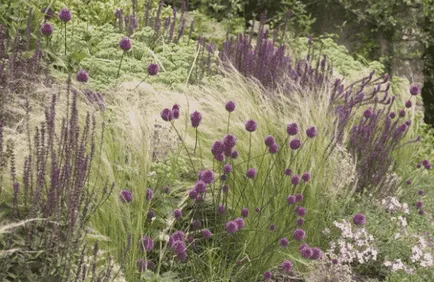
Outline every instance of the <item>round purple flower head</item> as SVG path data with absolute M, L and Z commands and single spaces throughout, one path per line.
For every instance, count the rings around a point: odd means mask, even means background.
M 419 195 L 423 196 L 424 195 L 424 191 L 423 190 L 419 190 L 418 193 Z
M 300 180 L 300 177 L 297 175 L 293 175 L 291 178 L 291 182 L 294 186 L 295 185 L 299 184 Z
M 127 51 L 131 49 L 132 48 L 132 44 L 130 39 L 128 37 L 124 37 L 120 40 L 119 44 L 120 48 L 124 51 L 126 52 Z
M 260 208 L 258 207 L 256 207 L 255 210 L 258 214 L 260 212 Z
M 304 219 L 300 218 L 299 219 L 298 218 L 296 222 L 298 226 L 302 226 L 304 223 Z
M 226 184 L 222 186 L 222 189 L 223 193 L 228 193 L 229 189 L 229 185 Z
M 228 163 L 224 165 L 223 170 L 225 174 L 230 174 L 228 173 L 232 172 L 232 166 Z
M 415 96 L 419 94 L 421 89 L 420 88 L 418 85 L 414 84 L 412 85 L 411 85 L 409 90 L 411 95 Z
M 225 107 L 227 111 L 231 113 L 232 112 L 234 111 L 236 106 L 234 102 L 232 101 L 228 101 L 230 102 L 227 102 Z
M 283 238 L 281 238 L 279 242 L 280 246 L 283 248 L 284 248 L 288 247 L 289 243 L 289 240 L 285 237 Z
M 172 109 L 172 113 L 173 119 L 178 119 L 180 115 L 179 109 Z
M 256 169 L 254 168 L 249 168 L 246 173 L 247 178 L 253 179 L 256 175 Z
M 293 234 L 293 236 L 296 241 L 300 241 L 304 239 L 305 239 L 306 235 L 305 231 L 301 229 L 296 229 Z
M 246 216 L 247 218 L 249 214 L 249 210 L 247 208 L 243 208 L 241 211 L 241 215 L 245 218 Z
M 197 128 L 199 125 L 202 119 L 202 116 L 200 112 L 196 111 L 192 113 L 190 117 L 191 122 L 192 126 L 192 127 Z
M 312 126 L 313 127 L 309 127 L 306 131 L 306 135 L 310 138 L 313 138 L 318 135 L 316 134 L 318 133 L 316 128 Z
M 298 207 L 300 208 L 296 209 L 296 215 L 301 217 L 305 216 L 306 212 L 306 209 L 302 207 Z
M 294 139 L 290 141 L 289 145 L 292 150 L 296 150 L 300 148 L 301 146 L 301 141 L 298 139 Z
M 269 230 L 273 232 L 276 230 L 276 225 L 275 224 L 271 224 L 269 227 Z
M 146 193 L 146 200 L 149 201 L 152 199 L 153 193 L 152 189 L 151 188 L 147 188 Z
M 422 161 L 422 165 L 424 166 L 428 166 L 426 165 L 430 164 L 429 160 L 426 160 L 426 159 Z
M 147 218 L 150 219 L 154 218 L 155 216 L 155 211 L 153 210 L 149 210 L 149 212 L 147 214 Z
M 292 170 L 288 168 L 287 169 L 286 168 L 284 172 L 286 176 L 291 176 L 292 174 Z
M 221 205 L 219 206 L 217 211 L 219 215 L 221 215 L 225 214 L 226 210 L 226 209 L 224 205 Z
M 237 140 L 235 136 L 231 134 L 229 134 L 225 136 L 223 140 L 223 143 L 226 149 L 232 149 L 236 144 L 236 140 Z
M 301 202 L 303 199 L 304 198 L 302 194 L 298 193 L 299 194 L 296 194 L 295 198 L 296 202 Z
M 406 113 L 404 109 L 400 111 L 399 112 L 399 116 L 401 117 L 405 117 Z
M 225 147 L 225 146 L 223 142 L 218 140 L 219 141 L 214 142 L 212 146 L 211 151 L 215 157 L 217 155 L 223 154 Z
M 77 81 L 85 83 L 87 82 L 89 78 L 88 74 L 85 70 L 81 70 L 77 72 L 76 77 Z
M 424 212 L 421 208 L 418 212 L 419 215 L 424 215 Z
M 181 230 L 177 230 L 170 236 L 168 244 L 169 246 L 173 246 L 173 243 L 177 241 L 184 241 L 185 237 L 185 233 Z
M 245 222 L 243 218 L 239 217 L 240 218 L 236 218 L 234 221 L 237 223 L 238 227 L 238 230 L 242 229 L 245 225 Z
M 265 271 L 263 275 L 264 279 L 265 280 L 270 280 L 272 277 L 272 273 L 268 271 L 266 271 L 266 273 Z
M 373 113 L 371 108 L 369 108 L 365 110 L 363 114 L 364 117 L 368 119 L 368 118 L 372 117 Z
M 65 22 L 65 23 L 70 21 L 72 17 L 71 12 L 70 13 L 69 9 L 65 8 L 61 10 L 58 15 L 61 21 Z
M 407 108 L 411 108 L 412 106 L 412 102 L 409 100 L 405 102 L 405 107 Z
M 275 144 L 275 140 L 273 136 L 269 135 L 270 136 L 265 137 L 264 142 L 267 147 L 270 147 L 271 145 Z
M 412 125 L 411 124 L 411 121 L 409 120 L 408 120 L 404 123 L 408 126 Z
M 180 110 L 180 106 L 177 104 L 175 104 L 172 106 L 172 110 Z
M 353 220 L 354 224 L 359 225 L 364 225 L 366 222 L 366 218 L 364 214 L 360 213 L 357 214 L 353 216 Z
M 299 126 L 295 123 L 289 123 L 287 126 L 287 134 L 293 136 L 297 134 L 299 130 L 298 127 Z
M 122 10 L 120 9 L 116 9 L 114 14 L 116 18 L 120 18 L 121 16 Z
M 163 192 L 167 194 L 171 193 L 170 192 L 170 190 L 168 186 L 164 186 L 162 189 Z
M 176 254 L 180 254 L 185 252 L 186 250 L 186 246 L 183 239 L 181 242 L 181 240 L 177 240 L 175 241 L 174 241 L 172 245 L 172 249 Z
M 304 174 L 303 172 L 302 178 L 304 182 L 308 182 L 310 180 L 311 176 L 309 172 L 305 172 Z
M 236 150 L 232 152 L 231 155 L 232 159 L 237 159 L 239 155 L 238 150 L 237 152 Z
M 412 181 L 410 180 L 408 180 L 406 181 L 407 185 L 411 185 L 412 183 Z
M 321 249 L 320 249 L 316 247 L 315 247 L 313 248 L 312 249 L 312 254 L 310 258 L 310 259 L 315 260 L 317 260 L 321 258 L 322 257 L 322 253 Z
M 182 216 L 182 211 L 179 209 L 178 209 L 174 211 L 174 216 L 176 219 L 180 219 Z
M 230 234 L 233 234 L 237 232 L 238 230 L 238 225 L 235 221 L 231 221 L 227 223 L 226 223 L 225 227 L 226 231 Z
M 159 69 L 158 64 L 152 64 L 154 63 L 150 64 L 149 65 L 147 69 L 148 73 L 150 76 L 154 76 L 158 73 Z
M 213 235 L 211 231 L 209 229 L 205 229 L 202 231 L 202 235 L 204 239 L 209 238 Z
M 180 252 L 182 253 L 178 253 L 177 252 L 176 257 L 179 261 L 184 261 L 186 260 L 188 256 L 186 252 Z
M 416 207 L 419 209 L 422 208 L 423 204 L 421 201 L 417 201 L 416 203 Z
M 296 201 L 296 200 L 295 196 L 291 195 L 289 195 L 287 199 L 288 204 L 290 205 L 295 203 Z
M 54 15 L 54 11 L 50 8 L 46 8 L 48 7 L 44 8 L 40 11 L 44 14 L 45 19 L 47 20 L 51 19 Z
M 205 171 L 201 171 L 200 176 L 200 180 L 201 180 L 207 184 L 209 184 L 213 182 L 214 180 L 214 172 L 210 170 L 203 170 Z
M 217 154 L 216 156 L 215 154 L 215 159 L 220 162 L 222 162 L 224 159 L 224 155 L 222 154 Z
M 125 203 L 128 203 L 132 201 L 133 196 L 131 191 L 127 190 L 122 190 L 120 193 L 120 200 Z
M 48 23 L 44 23 L 41 27 L 41 32 L 43 35 L 48 37 L 49 36 L 52 34 L 54 29 L 52 25 Z
M 282 262 L 280 266 L 284 272 L 288 272 L 292 270 L 293 266 L 292 262 L 288 260 L 286 260 Z
M 334 258 L 336 259 L 332 259 L 332 263 L 335 265 L 339 264 L 338 263 L 338 259 Z
M 198 180 L 195 185 L 195 186 L 194 190 L 198 193 L 205 193 L 206 191 L 206 183 L 204 181 L 200 180 Z
M 161 118 L 165 121 L 171 121 L 172 119 L 172 111 L 170 109 L 166 108 L 165 109 L 164 108 L 160 114 Z
M 311 248 L 310 247 L 306 247 L 300 250 L 301 255 L 305 258 L 311 258 L 311 257 L 313 254 L 313 252 Z
M 140 239 L 139 243 L 143 251 L 149 252 L 153 249 L 154 245 L 154 243 L 151 237 L 149 236 L 145 236 Z
M 274 154 L 278 152 L 278 145 L 276 143 L 272 144 L 269 148 L 269 153 Z
M 393 119 L 396 117 L 396 113 L 394 112 L 390 112 L 389 115 L 390 118 Z
M 252 132 L 256 131 L 257 127 L 257 123 L 253 120 L 248 120 L 245 124 L 245 128 L 248 132 Z

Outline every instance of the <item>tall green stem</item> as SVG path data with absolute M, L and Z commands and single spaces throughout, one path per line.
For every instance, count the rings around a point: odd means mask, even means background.
M 65 38 L 64 43 L 65 49 L 64 53 L 65 51 L 65 57 L 67 54 L 67 34 L 66 25 L 66 21 L 64 24 L 64 36 L 65 36 L 64 40 Z
M 121 67 L 122 62 L 125 52 L 125 50 L 122 54 L 120 62 L 118 67 L 117 78 L 119 78 L 119 75 Z

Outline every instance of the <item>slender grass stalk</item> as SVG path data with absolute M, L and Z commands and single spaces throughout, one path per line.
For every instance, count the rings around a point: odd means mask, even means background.
M 117 74 L 117 78 L 119 78 L 120 71 L 123 59 L 125 52 L 126 51 L 123 51 L 120 61 L 118 68 Z
M 64 37 L 65 35 L 64 42 L 64 47 L 65 49 L 64 53 L 66 57 L 67 53 L 67 31 L 66 24 L 67 24 L 65 21 L 64 26 Z

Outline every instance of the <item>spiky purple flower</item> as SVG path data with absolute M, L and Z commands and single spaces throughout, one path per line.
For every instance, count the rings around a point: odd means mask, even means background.
M 229 101 L 227 102 L 225 107 L 227 111 L 231 113 L 232 112 L 234 111 L 236 106 L 234 102 L 233 101 Z
M 146 191 L 146 200 L 149 201 L 152 199 L 153 193 L 152 189 L 151 188 L 147 188 Z
M 226 223 L 225 227 L 226 231 L 230 234 L 233 234 L 237 232 L 238 230 L 238 225 L 235 221 L 231 221 L 227 223 Z
M 131 49 L 132 48 L 132 44 L 130 39 L 128 37 L 124 37 L 120 40 L 119 44 L 120 48 L 124 51 L 126 52 L 127 51 Z
M 357 213 L 357 214 L 353 216 L 353 220 L 354 224 L 359 225 L 364 225 L 366 223 L 366 219 L 365 215 L 361 213 Z
M 417 201 L 416 203 L 416 207 L 419 209 L 422 208 L 423 204 L 421 201 Z
M 211 231 L 208 229 L 204 229 L 203 231 L 202 229 L 202 235 L 204 239 L 209 238 L 213 235 Z
M 260 212 L 260 208 L 258 207 L 256 207 L 255 210 L 258 214 Z
M 225 214 L 226 210 L 225 206 L 223 204 L 219 206 L 217 212 L 220 216 L 221 215 Z
M 180 219 L 182 216 L 182 211 L 179 209 L 177 209 L 173 212 L 175 219 Z
M 203 226 L 202 225 L 201 221 L 196 219 L 196 220 L 193 221 L 192 224 L 193 229 L 199 229 Z
M 147 261 L 144 259 L 138 259 L 136 262 L 137 267 L 139 271 L 139 272 L 143 272 L 149 269 L 150 270 L 154 269 L 156 265 L 155 264 L 155 263 L 151 261 Z
M 180 115 L 179 109 L 172 109 L 172 113 L 173 119 L 178 119 Z
M 310 258 L 310 259 L 315 260 L 317 260 L 321 258 L 322 257 L 322 253 L 321 249 L 320 249 L 316 247 L 315 247 L 313 248 L 312 249 L 312 254 Z
M 424 195 L 424 191 L 423 190 L 419 190 L 418 193 L 419 195 L 423 196 Z
M 44 23 L 41 27 L 41 32 L 44 36 L 48 37 L 49 36 L 53 33 L 54 29 L 52 25 L 48 23 Z
M 267 147 L 270 147 L 271 145 L 275 144 L 275 140 L 273 136 L 269 135 L 270 136 L 265 137 L 264 142 Z
M 255 168 L 249 168 L 246 173 L 246 177 L 252 179 L 256 176 L 256 172 L 257 173 Z
M 176 240 L 178 241 L 174 241 L 172 245 L 172 250 L 173 250 L 175 254 L 179 254 L 187 252 L 186 251 L 186 246 L 184 242 L 184 240 Z
M 182 243 L 185 239 L 185 234 L 182 230 L 178 230 L 174 232 L 169 238 L 168 244 L 169 246 L 173 246 L 174 242 L 178 241 L 182 241 Z
M 264 271 L 263 278 L 264 276 L 264 280 L 270 280 L 272 277 L 272 273 L 270 271 L 266 271 L 265 273 Z
M 230 174 L 228 173 L 232 172 L 232 168 L 231 164 L 228 163 L 223 166 L 223 170 L 225 174 Z
M 161 118 L 165 121 L 171 121 L 172 119 L 172 111 L 170 109 L 166 108 L 165 109 L 164 108 L 160 114 Z
M 418 85 L 414 84 L 412 86 L 411 84 L 409 91 L 411 95 L 415 96 L 419 94 L 421 89 L 420 88 Z
M 305 231 L 302 229 L 296 229 L 293 234 L 293 236 L 296 241 L 300 241 L 305 239 L 306 235 Z
M 396 117 L 396 113 L 394 112 L 390 112 L 389 115 L 390 118 L 393 119 Z
M 288 260 L 283 261 L 280 265 L 280 266 L 284 272 L 290 272 L 292 270 L 293 266 L 292 262 Z
M 148 65 L 147 71 L 150 76 L 154 76 L 158 73 L 159 69 L 158 64 L 155 64 L 153 63 Z
M 287 134 L 291 136 L 293 136 L 297 134 L 299 130 L 298 127 L 299 126 L 295 123 L 289 123 L 287 126 Z
M 308 172 L 304 172 L 302 176 L 302 178 L 304 182 L 308 182 L 311 178 L 311 174 Z
M 218 154 L 214 156 L 214 157 L 217 161 L 222 162 L 224 159 L 225 158 L 223 154 Z
M 334 258 L 336 259 L 332 259 L 332 264 L 337 265 L 338 263 L 338 259 Z
M 228 193 L 229 189 L 229 185 L 226 184 L 222 186 L 222 189 L 223 193 Z
M 291 176 L 292 174 L 292 170 L 289 168 L 287 168 L 287 170 L 286 168 L 284 172 L 286 176 Z
M 239 217 L 234 220 L 237 224 L 238 226 L 238 230 L 242 229 L 245 225 L 245 222 L 243 218 Z
M 247 217 L 248 217 L 249 213 L 249 212 L 248 208 L 244 208 L 241 210 L 241 214 L 244 218 Z
M 224 150 L 225 150 L 225 146 L 223 142 L 219 140 L 215 142 L 214 142 L 212 146 L 211 151 L 215 157 L 215 155 L 223 154 Z
M 237 159 L 239 155 L 238 150 L 237 152 L 236 150 L 232 152 L 231 155 L 232 159 Z
M 147 214 L 147 218 L 150 219 L 154 218 L 155 216 L 155 211 L 153 210 L 149 210 Z
M 214 172 L 211 170 L 203 170 L 205 171 L 201 171 L 200 176 L 200 180 L 201 180 L 207 184 L 210 184 L 215 181 L 213 180 L 215 179 Z
M 223 143 L 226 149 L 232 149 L 236 144 L 236 140 L 237 140 L 235 136 L 231 134 L 229 134 L 225 136 L 223 140 Z
M 399 110 L 399 116 L 401 117 L 405 117 L 406 113 L 404 109 L 403 108 L 400 112 Z
M 256 131 L 257 127 L 257 123 L 253 120 L 248 120 L 245 124 L 245 128 L 248 132 L 252 132 Z
M 65 22 L 65 23 L 70 21 L 72 17 L 71 13 L 68 8 L 63 8 L 59 13 L 58 15 L 61 21 Z
M 122 190 L 120 193 L 120 200 L 123 202 L 128 203 L 132 201 L 133 196 L 131 191 L 129 190 Z
M 297 175 L 293 175 L 291 178 L 291 182 L 294 186 L 295 185 L 299 184 L 300 180 L 300 177 Z
M 412 102 L 409 100 L 405 102 L 405 107 L 407 108 L 411 108 L 412 106 Z
M 272 144 L 269 148 L 269 153 L 274 154 L 276 154 L 278 151 L 278 147 L 277 143 Z
M 276 225 L 275 224 L 271 224 L 269 227 L 269 229 L 272 233 L 273 232 L 276 230 Z
M 195 186 L 194 190 L 198 193 L 205 193 L 206 191 L 206 183 L 204 181 L 200 180 L 198 180 L 195 185 Z
M 310 138 L 315 138 L 313 137 L 317 136 L 318 133 L 316 127 L 312 126 L 313 127 L 309 127 L 306 131 L 306 135 Z
M 419 215 L 424 215 L 424 212 L 421 208 L 418 212 Z
M 140 239 L 139 243 L 143 251 L 149 252 L 153 249 L 154 245 L 154 243 L 151 237 L 149 236 L 145 236 Z
M 289 243 L 289 240 L 285 237 L 283 238 L 281 238 L 279 242 L 280 246 L 283 248 L 284 248 L 288 247 Z
M 191 114 L 190 119 L 192 127 L 197 128 L 199 126 L 202 119 L 202 116 L 200 112 L 196 111 Z
M 299 194 L 296 194 L 295 198 L 296 202 L 301 202 L 303 199 L 304 198 L 302 194 L 301 193 L 297 193 Z
M 308 259 L 312 257 L 311 256 L 313 255 L 313 252 L 311 248 L 310 247 L 306 247 L 302 249 L 301 248 L 300 252 L 303 257 Z
M 296 150 L 300 148 L 301 146 L 301 141 L 298 139 L 294 139 L 290 141 L 289 145 L 292 150 Z
M 76 73 L 76 77 L 77 81 L 85 83 L 87 82 L 89 78 L 88 74 L 85 70 L 81 70 Z
M 368 119 L 368 118 L 372 117 L 373 113 L 372 109 L 370 108 L 369 108 L 365 110 L 363 114 L 364 117 Z
M 297 216 L 303 217 L 303 215 L 304 217 L 306 213 L 306 209 L 303 207 L 298 207 L 295 211 Z
M 296 222 L 298 226 L 302 226 L 304 223 L 304 219 L 303 218 L 299 218 L 299 220 L 298 218 Z
M 290 194 L 287 198 L 287 201 L 289 205 L 293 204 L 297 201 L 296 200 L 295 196 L 291 195 Z
M 54 11 L 50 8 L 46 7 L 41 10 L 41 11 L 44 15 L 45 19 L 47 20 L 51 19 L 54 15 Z

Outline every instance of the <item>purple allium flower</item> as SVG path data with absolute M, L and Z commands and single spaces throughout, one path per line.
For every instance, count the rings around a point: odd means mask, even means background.
M 300 241 L 304 239 L 305 239 L 306 235 L 305 231 L 301 229 L 296 229 L 293 234 L 293 236 L 296 241 Z
M 291 195 L 290 194 L 287 198 L 287 201 L 289 205 L 293 204 L 297 201 L 296 200 L 295 196 Z
M 393 119 L 396 117 L 396 113 L 394 112 L 390 112 L 389 115 L 390 118 Z
M 128 203 L 132 201 L 133 196 L 131 191 L 129 190 L 122 190 L 120 193 L 120 200 L 125 203 Z
M 408 180 L 406 181 L 407 185 L 411 185 L 412 183 L 412 181 L 410 180 Z
M 296 210 L 296 215 L 301 217 L 305 216 L 306 212 L 306 209 L 302 207 L 298 207 Z
M 217 211 L 219 215 L 221 215 L 225 214 L 226 210 L 226 209 L 224 205 L 221 205 L 219 206 Z
M 353 216 L 353 220 L 354 224 L 359 225 L 364 225 L 366 222 L 366 218 L 364 214 L 360 213 L 357 214 Z
M 226 223 L 225 227 L 226 231 L 230 234 L 233 234 L 238 231 L 238 225 L 235 221 L 231 221 L 227 223 Z
M 204 229 L 203 231 L 202 229 L 202 235 L 204 239 L 209 238 L 213 235 L 211 231 L 208 229 Z
M 419 190 L 418 193 L 419 195 L 423 196 L 424 195 L 424 191 L 423 190 Z
M 430 163 L 424 166 L 426 170 L 427 168 L 427 170 L 431 169 L 431 164 Z
M 202 225 L 201 221 L 196 219 L 196 221 L 195 219 L 192 223 L 192 227 L 195 229 L 199 229 L 203 226 Z
M 241 215 L 245 218 L 246 216 L 247 218 L 249 214 L 249 210 L 247 208 L 243 208 L 241 211 Z
M 284 248 L 288 247 L 289 243 L 289 240 L 285 237 L 283 238 L 281 238 L 279 242 L 280 246 L 283 248 Z
M 295 197 L 296 201 L 297 202 L 301 202 L 303 199 L 304 198 L 302 194 L 300 193 L 298 193 L 298 195 L 297 193 Z
M 298 127 L 299 126 L 295 123 L 289 123 L 287 126 L 287 134 L 293 136 L 297 134 L 299 130 Z
M 313 138 L 318 135 L 316 134 L 318 133 L 316 128 L 313 126 L 311 127 L 310 127 L 306 130 L 306 134 L 309 138 Z
M 291 182 L 294 186 L 295 185 L 299 184 L 300 180 L 300 177 L 297 175 L 293 175 L 291 178 Z
M 158 64 L 152 64 L 154 63 L 150 64 L 149 65 L 147 69 L 147 71 L 150 76 L 154 76 L 158 73 L 159 69 Z
M 271 224 L 269 227 L 269 230 L 273 232 L 276 230 L 276 225 L 275 224 Z
M 232 170 L 232 166 L 228 163 L 224 165 L 223 170 L 225 174 L 229 174 Z
M 234 102 L 233 101 L 229 101 L 227 102 L 225 107 L 228 112 L 232 112 L 234 111 L 236 106 Z
M 411 85 L 409 90 L 411 95 L 415 96 L 419 94 L 421 89 L 420 88 L 418 85 L 414 84 L 412 85 Z
M 201 180 L 207 184 L 210 184 L 215 181 L 213 180 L 215 179 L 214 172 L 210 170 L 203 170 L 205 171 L 201 171 L 200 176 L 200 180 Z
M 237 159 L 239 155 L 238 150 L 237 152 L 236 150 L 232 152 L 231 155 L 232 159 Z
M 139 243 L 143 251 L 149 252 L 153 249 L 154 245 L 154 243 L 151 237 L 149 236 L 145 236 L 140 239 Z
M 256 169 L 254 168 L 249 168 L 246 173 L 247 178 L 253 179 L 256 175 Z
M 416 207 L 419 209 L 422 208 L 423 204 L 421 201 L 417 201 L 416 203 Z
M 293 266 L 292 262 L 288 260 L 286 260 L 282 262 L 280 266 L 284 272 L 290 272 L 292 270 Z
M 212 146 L 211 151 L 213 154 L 214 155 L 224 154 L 223 153 L 225 149 L 225 146 L 223 142 L 221 141 L 217 141 L 215 142 L 214 142 Z
M 296 222 L 298 226 L 302 226 L 304 223 L 304 219 L 300 218 L 299 219 L 298 218 Z
M 180 106 L 178 104 L 174 104 L 172 107 L 172 112 L 174 110 L 178 110 L 179 111 L 180 110 Z
M 288 168 L 287 169 L 286 168 L 284 172 L 286 176 L 291 176 L 292 174 L 292 170 Z
M 272 277 L 272 273 L 268 271 L 266 271 L 266 273 L 265 271 L 263 275 L 264 279 L 265 280 L 270 280 Z
M 401 117 L 405 117 L 406 113 L 404 109 L 400 111 L 399 112 L 399 116 Z
M 245 128 L 248 132 L 252 132 L 256 131 L 257 127 L 257 123 L 253 120 L 248 120 L 245 124 Z
M 260 212 L 260 208 L 258 207 L 256 207 L 255 210 L 255 212 L 259 213 Z
M 155 211 L 153 210 L 149 210 L 147 214 L 147 218 L 150 219 L 154 218 L 155 216 Z
M 405 102 L 405 107 L 407 108 L 411 108 L 412 106 L 412 102 L 409 100 Z
M 237 224 L 238 226 L 238 230 L 242 229 L 245 225 L 245 222 L 243 218 L 239 217 L 234 220 Z
M 126 52 L 127 51 L 131 49 L 132 48 L 132 44 L 130 39 L 128 37 L 124 37 L 120 40 L 119 44 L 120 48 L 124 51 Z
M 270 136 L 265 137 L 264 142 L 267 147 L 270 147 L 271 145 L 275 144 L 275 140 L 273 136 L 269 135 Z
M 173 242 L 172 246 L 172 250 L 173 250 L 175 254 L 185 253 L 186 251 L 186 246 L 184 242 L 184 240 L 177 240 Z
M 277 143 L 272 144 L 269 148 L 269 153 L 274 154 L 278 152 L 278 147 Z
M 65 22 L 65 23 L 70 21 L 72 17 L 71 13 L 68 8 L 65 8 L 61 10 L 58 15 L 61 21 Z
M 185 239 L 185 233 L 181 230 L 177 230 L 170 236 L 169 241 L 169 246 L 172 246 L 175 241 L 184 241 Z
M 198 180 L 195 185 L 195 186 L 194 190 L 198 193 L 205 193 L 206 191 L 206 183 L 204 181 L 200 180 Z
M 303 172 L 302 178 L 304 182 L 308 182 L 310 180 L 311 176 L 309 172 L 305 172 L 304 174 Z
M 160 114 L 161 118 L 165 121 L 171 121 L 172 119 L 172 111 L 170 109 L 166 108 L 165 109 L 164 108 Z
M 409 120 L 408 119 L 405 123 L 407 127 L 408 126 L 409 127 L 411 125 L 411 121 Z
M 178 209 L 173 212 L 174 216 L 176 219 L 180 219 L 182 216 L 182 211 L 179 209 Z
M 48 23 L 44 23 L 41 27 L 41 32 L 43 35 L 48 37 L 49 36 L 52 34 L 54 29 L 52 25 Z
M 199 195 L 196 197 L 196 202 L 199 203 L 203 202 L 204 200 L 204 196 L 200 195 L 202 194 L 197 194 Z
M 223 193 L 228 193 L 229 189 L 229 185 L 226 184 L 222 186 L 222 189 Z
M 309 257 L 310 259 L 313 254 L 313 252 L 311 248 L 310 247 L 306 247 L 302 249 L 301 248 L 300 252 L 303 257 L 308 259 Z
M 197 128 L 199 125 L 202 119 L 202 116 L 200 112 L 196 111 L 192 113 L 190 117 L 192 127 Z
M 424 212 L 421 208 L 418 212 L 419 215 L 424 215 Z
M 309 245 L 306 243 L 302 243 L 299 247 L 299 251 L 300 251 L 305 248 L 309 248 Z
M 173 119 L 178 119 L 180 115 L 179 109 L 173 109 L 172 112 Z
M 316 247 L 315 247 L 310 250 L 312 250 L 312 254 L 310 258 L 310 259 L 315 260 L 317 260 L 321 258 L 322 257 L 322 253 L 321 249 L 320 249 Z
M 228 149 L 232 149 L 236 144 L 236 140 L 237 140 L 235 136 L 231 134 L 226 135 L 223 139 L 223 143 L 225 148 Z
M 420 167 L 421 169 L 421 164 L 420 163 L 415 166 L 419 169 Z
M 298 139 L 294 139 L 290 141 L 289 145 L 292 150 L 296 150 L 300 148 L 301 146 L 301 141 Z
M 217 161 L 222 162 L 224 159 L 225 158 L 223 154 L 218 154 L 214 156 Z
M 152 199 L 153 193 L 152 189 L 151 188 L 147 188 L 146 193 L 146 200 L 149 201 Z
M 335 265 L 339 264 L 338 263 L 338 259 L 334 258 L 336 259 L 332 259 L 332 263 Z
M 371 108 L 369 108 L 365 110 L 363 114 L 364 117 L 368 119 L 368 118 L 372 117 L 373 113 Z
M 45 19 L 49 20 L 50 19 L 54 16 L 54 11 L 50 8 L 46 7 L 41 10 L 41 11 L 44 15 Z
M 163 192 L 167 194 L 171 193 L 170 192 L 170 190 L 168 186 L 164 186 L 162 189 Z
M 85 83 L 87 82 L 89 78 L 88 74 L 85 70 L 81 70 L 76 73 L 76 77 L 77 81 Z
M 177 252 L 176 257 L 179 261 L 185 261 L 188 257 L 187 253 L 185 252 L 180 252 L 182 253 L 178 253 Z

